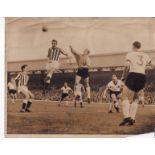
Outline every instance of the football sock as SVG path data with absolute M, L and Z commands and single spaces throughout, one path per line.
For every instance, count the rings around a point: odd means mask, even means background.
M 29 109 L 31 107 L 32 103 L 32 101 L 28 101 L 27 106 L 26 108 Z
M 87 88 L 86 86 L 87 98 L 91 99 L 90 98 L 90 87 L 88 86 Z
M 137 112 L 138 106 L 138 102 L 137 101 L 133 101 L 131 105 L 130 106 L 130 116 L 134 121 L 135 119 L 135 117 Z
M 130 116 L 129 112 L 130 106 L 129 100 L 125 99 L 127 100 L 123 100 L 122 103 L 122 109 L 124 117 L 125 118 L 131 117 Z
M 68 101 L 65 101 L 65 104 L 68 105 Z
M 112 106 L 113 104 L 114 103 L 110 102 L 109 107 L 109 111 L 112 110 Z
M 23 100 L 22 109 L 26 110 L 25 109 L 27 104 L 27 100 Z

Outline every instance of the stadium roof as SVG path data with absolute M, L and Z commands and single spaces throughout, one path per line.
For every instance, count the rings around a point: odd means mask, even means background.
M 124 18 L 120 17 L 116 18 L 109 17 L 95 18 L 71 18 L 67 17 L 63 18 L 46 17 L 42 18 L 37 17 L 33 17 L 21 18 L 23 17 L 14 18 L 6 18 L 6 52 L 7 60 L 12 61 L 24 60 L 39 59 L 46 58 L 47 53 L 48 49 L 51 45 L 51 40 L 54 39 L 58 40 L 58 47 L 62 48 L 65 51 L 71 56 L 69 45 L 72 45 L 78 52 L 82 52 L 85 48 L 89 49 L 91 54 L 104 54 L 107 52 L 111 52 L 116 53 L 119 51 L 131 51 L 132 43 L 137 40 L 142 43 L 142 50 L 146 50 L 155 49 L 155 18 L 134 18 L 128 17 Z M 42 27 L 45 27 L 49 30 L 45 32 L 42 31 Z
M 120 67 L 124 65 L 125 55 L 127 53 L 121 52 L 119 53 L 115 53 L 99 54 L 90 56 L 91 60 L 91 67 L 92 69 L 114 67 Z M 7 65 L 7 71 L 10 72 L 16 71 L 20 71 L 20 69 L 21 65 L 26 64 L 29 66 L 29 70 L 33 71 L 40 70 L 45 70 L 46 60 L 47 59 L 38 59 L 36 60 L 26 60 L 16 61 L 8 62 Z M 70 63 L 69 65 L 67 58 L 61 58 L 60 61 L 60 69 L 63 70 L 72 70 L 77 68 L 77 66 L 75 62 L 75 59 L 71 66 Z M 153 61 L 155 61 L 155 50 L 152 50 L 148 51 L 144 51 L 148 53 L 152 60 Z

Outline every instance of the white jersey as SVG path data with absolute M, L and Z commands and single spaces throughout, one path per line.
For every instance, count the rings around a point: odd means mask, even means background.
M 120 80 L 118 80 L 117 83 L 114 83 L 114 81 L 110 81 L 107 86 L 108 89 L 112 91 L 121 91 L 122 86 L 123 88 L 124 83 Z
M 70 90 L 71 91 L 72 90 L 69 86 L 65 87 L 64 85 L 61 89 L 63 93 L 64 93 L 68 94 Z
M 17 88 L 15 83 L 10 82 L 8 83 L 8 87 L 11 91 L 13 89 L 14 90 L 18 89 Z
M 76 96 L 77 95 L 81 96 L 82 95 L 83 85 L 81 84 L 77 84 L 79 85 L 75 85 L 74 88 L 74 95 Z
M 128 61 L 130 66 L 130 68 L 129 72 L 131 72 L 145 74 L 145 70 L 147 65 L 149 64 L 151 60 L 148 55 L 143 52 L 131 52 L 127 54 L 126 57 L 126 61 Z

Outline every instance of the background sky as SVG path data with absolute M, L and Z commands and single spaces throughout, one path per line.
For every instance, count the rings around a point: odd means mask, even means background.
M 58 39 L 58 46 L 70 53 L 69 45 L 72 45 L 77 51 L 82 52 L 86 47 L 90 49 L 92 55 L 104 53 L 108 53 L 127 52 L 131 50 L 131 45 L 133 41 L 137 40 L 142 42 L 142 50 L 148 50 L 155 49 L 155 18 L 93 18 L 46 18 L 6 18 L 6 55 L 8 61 L 25 60 L 40 59 L 46 57 L 48 48 L 51 46 L 51 39 Z M 48 28 L 47 32 L 41 32 L 42 25 Z

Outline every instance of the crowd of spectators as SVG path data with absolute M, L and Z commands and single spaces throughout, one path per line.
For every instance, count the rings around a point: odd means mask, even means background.
M 72 73 L 68 73 L 62 74 L 64 73 L 60 73 L 58 74 L 54 74 L 54 75 L 51 82 L 51 86 L 49 89 L 48 93 L 45 95 L 41 92 L 43 92 L 43 82 L 42 84 L 43 75 L 39 74 L 34 74 L 30 76 L 29 88 L 33 93 L 35 95 L 35 99 L 38 100 L 52 100 L 56 101 L 60 100 L 61 93 L 60 88 L 63 86 L 64 82 L 68 82 L 69 86 L 73 89 L 74 83 L 74 74 Z M 91 96 L 91 98 L 92 102 L 101 103 L 105 102 L 109 102 L 109 99 L 103 99 L 103 92 L 106 86 L 106 85 L 111 79 L 112 74 L 116 73 L 115 74 L 120 78 L 121 72 L 119 71 L 117 72 L 107 71 L 101 72 L 103 71 L 100 71 L 96 72 L 91 72 L 90 75 Z M 145 94 L 145 104 L 155 104 L 155 78 L 154 80 L 155 71 L 151 72 L 148 72 L 147 80 L 148 82 L 144 90 Z M 73 100 L 73 94 L 70 94 L 70 100 Z M 18 98 L 22 98 L 24 97 L 20 94 L 18 94 Z M 86 95 L 84 93 L 84 101 Z

